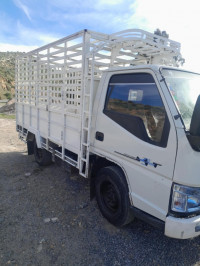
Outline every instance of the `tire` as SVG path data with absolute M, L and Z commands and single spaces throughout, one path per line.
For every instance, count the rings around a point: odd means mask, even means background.
M 52 157 L 51 153 L 44 149 L 41 149 L 37 147 L 37 144 L 35 139 L 34 144 L 34 153 L 35 161 L 41 166 L 46 166 L 51 164 L 52 162 Z
M 114 166 L 110 166 L 101 169 L 97 175 L 95 179 L 95 189 L 97 202 L 100 210 L 103 216 L 112 224 L 116 226 L 122 226 L 131 222 L 134 218 L 131 212 L 130 206 L 129 193 L 128 186 L 125 177 L 120 168 Z

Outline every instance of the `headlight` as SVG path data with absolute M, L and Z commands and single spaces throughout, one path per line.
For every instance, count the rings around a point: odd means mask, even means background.
M 172 197 L 171 208 L 172 211 L 182 213 L 192 213 L 200 211 L 200 188 L 190 187 L 185 186 L 176 184 L 174 184 L 173 187 Z

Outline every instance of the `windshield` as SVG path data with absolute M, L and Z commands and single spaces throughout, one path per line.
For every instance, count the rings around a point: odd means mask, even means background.
M 162 73 L 173 98 L 178 108 L 184 122 L 186 130 L 190 131 L 189 130 L 192 116 L 196 102 L 197 99 L 200 94 L 200 75 L 192 73 L 179 70 L 167 69 L 162 69 Z

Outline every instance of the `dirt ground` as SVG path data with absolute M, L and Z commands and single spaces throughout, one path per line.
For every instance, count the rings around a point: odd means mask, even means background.
M 124 265 L 200 265 L 200 238 L 189 240 L 176 240 L 165 237 L 162 232 L 138 220 L 123 228 L 117 228 L 109 224 L 102 216 L 99 211 L 95 200 L 89 201 L 89 184 L 87 180 L 74 174 L 69 176 L 64 168 L 59 163 L 46 167 L 40 167 L 35 163 L 33 155 L 28 157 L 25 144 L 18 139 L 14 120 L 0 119 L 0 265 Z

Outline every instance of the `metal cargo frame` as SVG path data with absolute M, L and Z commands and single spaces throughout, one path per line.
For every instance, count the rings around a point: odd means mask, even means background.
M 145 64 L 150 64 L 154 63 L 175 66 L 182 61 L 180 50 L 180 44 L 166 38 L 140 30 L 128 30 L 109 35 L 86 30 L 77 33 L 32 51 L 17 58 L 16 63 L 16 119 L 17 129 L 20 138 L 26 140 L 28 132 L 33 133 L 36 138 L 38 147 L 46 149 L 70 164 L 78 168 L 81 175 L 87 178 L 89 162 L 90 142 L 90 129 L 92 112 L 93 96 L 94 89 L 96 90 L 103 71 L 111 67 L 124 67 L 132 65 Z

